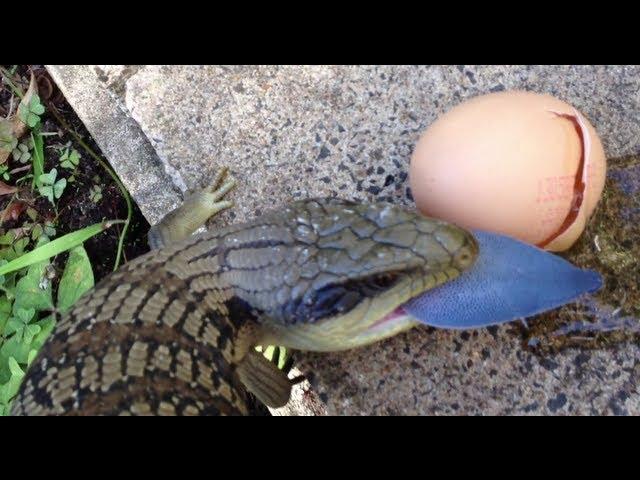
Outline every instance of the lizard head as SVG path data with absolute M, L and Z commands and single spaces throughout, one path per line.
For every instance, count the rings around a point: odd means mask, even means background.
M 478 244 L 470 233 L 451 224 L 421 215 L 390 204 L 360 204 L 338 199 L 300 201 L 278 211 L 261 217 L 254 228 L 262 232 L 260 249 L 246 250 L 240 263 L 254 254 L 253 265 L 260 265 L 261 273 L 254 271 L 252 279 L 260 278 L 260 289 L 256 291 L 245 288 L 236 289 L 237 293 L 260 317 L 264 332 L 263 343 L 282 345 L 297 349 L 315 351 L 333 351 L 344 350 L 375 342 L 411 328 L 417 323 L 402 308 L 403 304 L 418 295 L 453 278 L 472 265 L 478 254 Z M 232 285 L 243 277 L 230 271 Z

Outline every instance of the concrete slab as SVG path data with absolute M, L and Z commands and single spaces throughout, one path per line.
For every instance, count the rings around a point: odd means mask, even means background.
M 626 192 L 638 185 L 637 167 L 640 163 L 640 67 L 631 66 L 194 66 L 48 66 L 53 75 L 152 223 L 175 204 L 175 191 L 205 185 L 219 167 L 228 165 L 241 186 L 232 194 L 237 206 L 214 224 L 246 219 L 297 198 L 333 195 L 367 201 L 380 200 L 413 206 L 406 175 L 411 151 L 420 133 L 440 114 L 469 97 L 492 91 L 517 88 L 550 93 L 578 107 L 597 128 L 611 162 L 604 203 L 583 239 L 568 255 L 577 264 L 598 269 L 606 276 L 607 287 L 595 303 L 569 307 L 531 323 L 536 328 L 524 333 L 516 326 L 462 333 L 418 329 L 368 348 L 332 355 L 305 354 L 300 368 L 312 374 L 316 398 L 310 411 L 299 391 L 289 413 L 386 414 L 640 414 L 640 396 L 638 388 L 640 350 L 636 337 L 628 336 L 607 344 L 592 342 L 573 349 L 557 342 L 553 326 L 577 318 L 601 318 L 619 306 L 632 324 L 640 314 L 638 275 L 640 208 L 637 197 Z M 119 145 L 144 144 L 141 157 L 126 154 Z M 522 344 L 532 340 L 551 348 L 531 349 Z M 95 109 L 96 91 L 104 103 Z
M 154 148 L 126 107 L 98 75 L 98 71 L 87 66 L 48 65 L 47 69 L 93 137 L 105 156 L 112 165 L 150 223 L 156 223 L 165 213 L 179 204 L 182 184 L 174 182 L 170 174 L 170 167 L 163 165 Z

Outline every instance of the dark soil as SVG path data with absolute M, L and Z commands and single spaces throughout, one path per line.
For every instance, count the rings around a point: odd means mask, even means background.
M 104 159 L 100 150 L 42 66 L 19 66 L 12 80 L 25 91 L 28 87 L 30 70 L 36 75 L 41 101 L 46 109 L 42 118 L 42 132 L 54 132 L 58 135 L 45 137 L 45 172 L 57 167 L 58 178 L 69 178 L 72 172 L 59 167 L 59 152 L 53 146 L 69 143 L 81 154 L 80 163 L 74 175 L 75 181 L 68 184 L 57 204 L 58 216 L 50 202 L 29 191 L 26 183 L 20 193 L 22 199 L 26 199 L 30 206 L 36 209 L 42 219 L 55 220 L 56 237 L 105 220 L 126 219 L 127 215 L 126 201 L 118 187 L 109 174 L 82 146 L 75 142 L 73 138 L 50 112 L 55 108 L 69 126 L 75 130 L 94 152 Z M 118 241 L 122 225 L 116 225 L 83 243 L 92 263 L 96 283 L 113 270 L 116 257 Z M 149 225 L 133 201 L 133 217 L 125 240 L 121 264 L 148 251 L 146 236 Z M 11 91 L 4 85 L 0 85 L 0 115 L 6 116 L 10 108 Z M 2 230 L 19 227 L 30 220 L 23 211 L 18 218 L 5 221 L 1 226 Z M 95 203 L 91 198 L 91 189 L 98 184 L 102 189 L 102 199 Z M 4 210 L 9 202 L 10 195 L 0 197 L 0 211 Z M 24 166 L 10 157 L 8 161 L 10 169 Z M 22 172 L 5 183 L 12 185 L 15 179 L 29 172 Z M 55 262 L 57 267 L 62 267 L 63 258 Z M 14 96 L 14 109 L 17 101 Z

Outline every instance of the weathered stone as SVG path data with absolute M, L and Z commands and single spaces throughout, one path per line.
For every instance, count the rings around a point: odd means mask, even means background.
M 361 200 L 382 200 L 414 206 L 406 178 L 410 154 L 421 132 L 441 114 L 471 96 L 506 89 L 524 89 L 553 94 L 578 108 L 597 128 L 609 158 L 610 171 L 603 201 L 583 238 L 566 256 L 577 264 L 603 272 L 606 288 L 593 299 L 529 320 L 529 332 L 517 324 L 463 333 L 420 328 L 367 348 L 339 354 L 299 354 L 301 371 L 312 374 L 315 395 L 298 393 L 286 413 L 305 413 L 305 398 L 313 398 L 313 412 L 336 414 L 640 414 L 639 376 L 640 348 L 633 334 L 590 341 L 576 339 L 563 343 L 552 334 L 559 324 L 570 325 L 572 320 L 602 319 L 619 307 L 631 326 L 639 316 L 640 206 L 637 193 L 640 146 L 640 68 L 635 66 L 358 66 L 143 66 L 91 66 L 83 67 L 49 67 L 69 99 L 152 223 L 175 204 L 175 190 L 206 185 L 221 166 L 229 166 L 240 187 L 231 194 L 237 205 L 214 224 L 245 219 L 298 198 L 333 195 Z M 122 154 L 141 143 L 145 156 Z M 155 148 L 159 161 L 150 152 L 147 141 Z M 125 113 L 111 114 L 122 105 Z

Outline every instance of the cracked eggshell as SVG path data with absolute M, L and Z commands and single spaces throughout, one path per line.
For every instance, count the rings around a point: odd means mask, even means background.
M 441 218 L 469 229 L 480 229 L 508 235 L 552 251 L 567 250 L 581 234 L 601 195 L 605 182 L 606 160 L 602 144 L 593 126 L 572 106 L 549 95 L 518 91 L 508 91 L 476 97 L 455 107 L 432 124 L 418 141 L 411 160 L 409 175 L 411 189 L 418 209 L 425 215 Z

